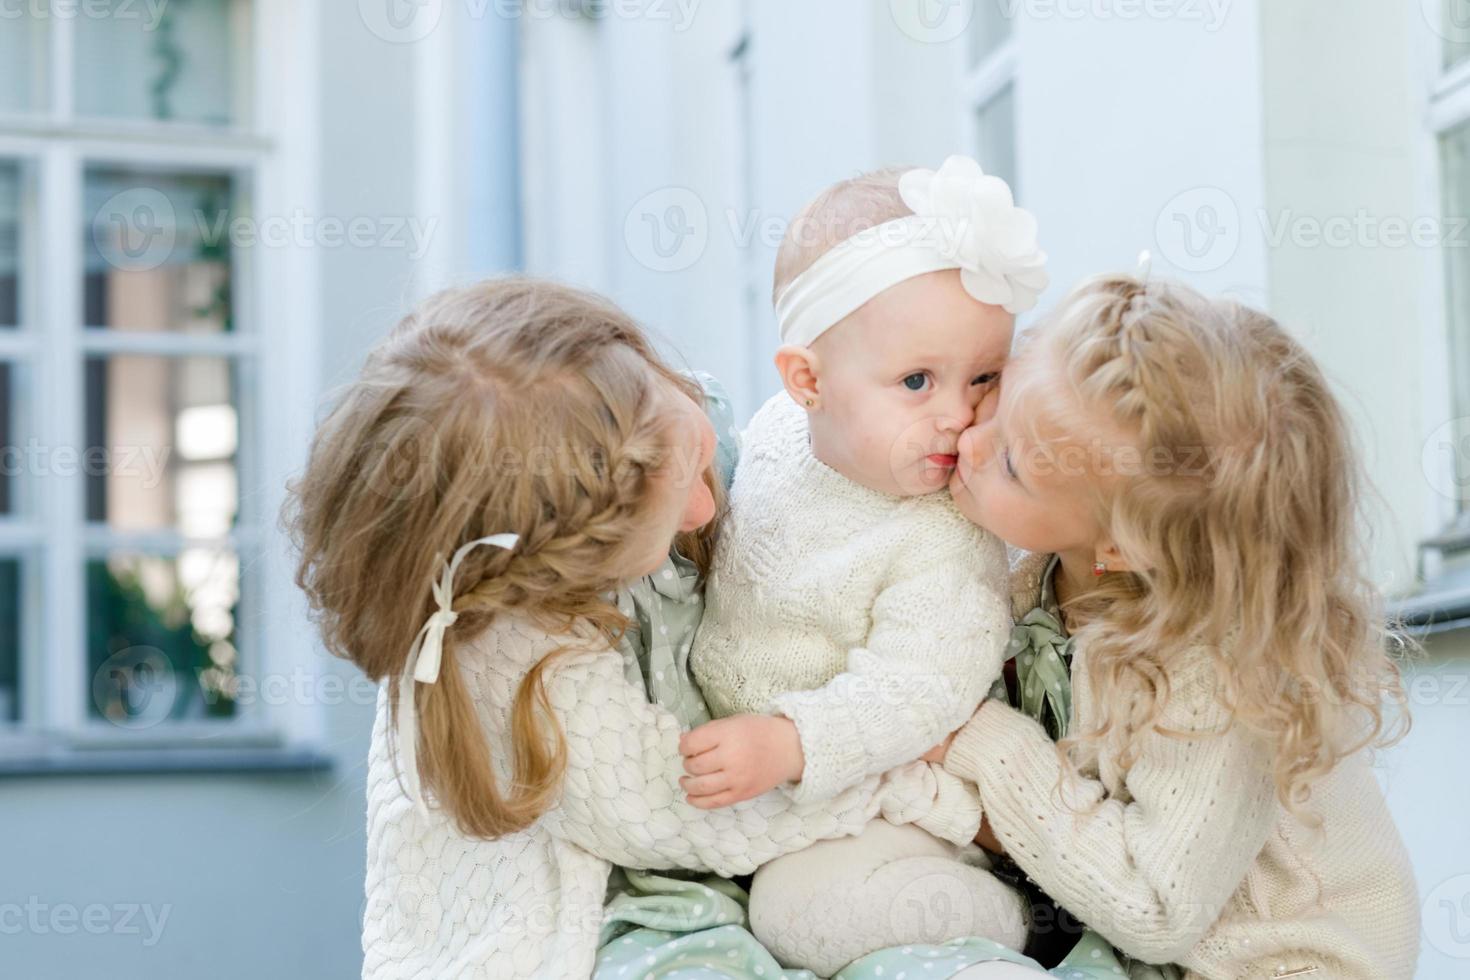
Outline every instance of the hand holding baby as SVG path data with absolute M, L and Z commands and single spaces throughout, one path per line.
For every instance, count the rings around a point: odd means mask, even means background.
M 727 717 L 701 725 L 681 737 L 679 746 L 687 774 L 679 780 L 693 806 L 703 809 L 716 809 L 756 797 L 785 782 L 799 781 L 806 766 L 796 726 L 789 718 L 746 714 Z

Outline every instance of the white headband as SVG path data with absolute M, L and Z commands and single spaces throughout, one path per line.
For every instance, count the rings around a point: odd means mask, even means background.
M 857 233 L 832 248 L 792 281 L 776 303 L 782 343 L 806 346 L 879 293 L 910 278 L 932 272 L 959 269 L 963 286 L 979 302 L 1001 306 L 1014 315 L 1031 309 L 1048 284 L 1045 253 L 1038 248 L 1036 221 L 1030 213 L 1016 207 L 1009 187 L 1001 178 L 985 175 L 975 159 L 951 155 L 937 171 L 914 170 L 901 175 L 899 196 L 914 213 Z

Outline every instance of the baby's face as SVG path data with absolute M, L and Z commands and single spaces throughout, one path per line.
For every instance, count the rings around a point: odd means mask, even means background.
M 1015 318 L 1001 308 L 978 302 L 962 287 L 957 269 L 911 278 L 879 294 L 812 345 L 819 358 L 820 410 L 811 415 L 812 437 L 820 459 L 849 478 L 872 489 L 903 496 L 926 494 L 945 488 L 956 467 L 959 435 L 974 421 L 982 399 L 996 386 L 1010 349 Z

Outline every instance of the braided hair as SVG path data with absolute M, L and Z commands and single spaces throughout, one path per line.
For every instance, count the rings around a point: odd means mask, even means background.
M 505 531 L 520 536 L 515 549 L 481 548 L 467 554 L 452 585 L 456 622 L 446 636 L 438 683 L 417 686 L 418 764 L 422 779 L 467 835 L 494 838 L 523 829 L 554 803 L 566 765 L 565 742 L 547 703 L 544 675 L 558 656 L 591 640 L 614 644 L 630 625 L 611 598 L 625 576 L 627 548 L 647 529 L 649 476 L 672 460 L 666 396 L 671 387 L 698 401 L 702 394 L 693 382 L 667 368 L 632 320 L 605 299 L 568 287 L 527 278 L 502 278 L 440 293 L 409 314 L 368 357 L 360 378 L 347 387 L 316 433 L 305 473 L 291 486 L 285 519 L 300 554 L 296 582 L 306 592 L 327 648 L 390 686 L 391 705 L 415 635 L 435 607 L 427 584 L 461 543 Z M 569 643 L 536 664 L 519 685 L 511 714 L 510 788 L 501 788 L 455 656 L 463 644 L 507 612 L 527 616 Z M 682 535 L 680 550 L 707 571 L 714 531 Z M 719 482 L 703 475 L 718 499 Z
M 1111 453 L 1106 470 L 1089 474 L 1096 517 L 1134 571 L 1106 575 L 1098 588 L 1072 602 L 1097 712 L 1097 727 L 1061 744 L 1065 756 L 1082 759 L 1108 745 L 1122 772 L 1135 762 L 1144 736 L 1160 726 L 1181 654 L 1193 646 L 1212 652 L 1219 692 L 1237 724 L 1245 724 L 1275 746 L 1275 783 L 1280 801 L 1300 816 L 1313 784 L 1359 747 L 1389 742 L 1384 701 L 1404 701 L 1394 651 L 1412 646 L 1385 618 L 1379 593 L 1365 575 L 1363 483 L 1347 420 L 1321 371 L 1305 349 L 1269 316 L 1230 300 L 1211 300 L 1182 284 L 1115 275 L 1085 282 L 1034 332 L 1019 357 L 1044 359 L 1063 393 L 1053 414 L 1073 417 L 1052 427 Z

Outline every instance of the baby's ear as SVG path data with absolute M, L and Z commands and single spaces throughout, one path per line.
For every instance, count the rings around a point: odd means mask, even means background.
M 811 348 L 794 345 L 784 345 L 775 354 L 775 365 L 787 392 L 798 404 L 809 410 L 816 408 L 819 403 L 819 357 Z

